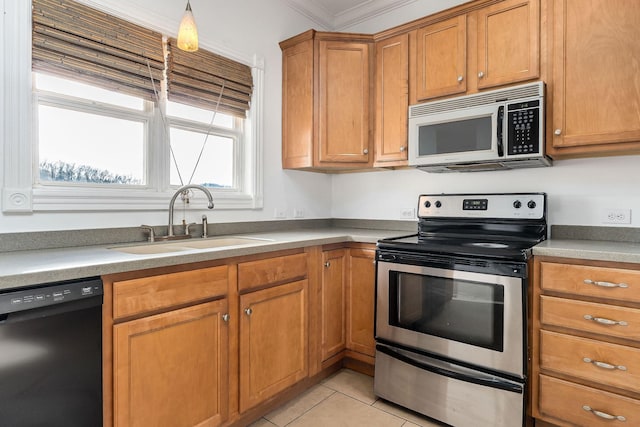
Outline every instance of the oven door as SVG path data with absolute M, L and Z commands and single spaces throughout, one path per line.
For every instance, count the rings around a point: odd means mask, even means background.
M 376 308 L 376 338 L 487 369 L 512 375 L 517 378 L 525 378 L 525 333 L 524 324 L 525 306 L 523 290 L 525 280 L 521 277 L 509 277 L 501 275 L 378 261 Z

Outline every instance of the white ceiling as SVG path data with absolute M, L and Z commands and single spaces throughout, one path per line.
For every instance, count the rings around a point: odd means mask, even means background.
M 340 30 L 385 13 L 417 0 L 285 0 L 289 6 L 313 21 L 317 23 L 327 30 Z

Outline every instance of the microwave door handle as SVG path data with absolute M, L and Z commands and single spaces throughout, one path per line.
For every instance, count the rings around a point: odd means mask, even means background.
M 499 157 L 504 157 L 503 134 L 504 125 L 503 127 L 504 115 L 504 106 L 500 106 L 498 109 L 497 120 L 497 130 L 496 134 L 497 136 L 497 148 Z

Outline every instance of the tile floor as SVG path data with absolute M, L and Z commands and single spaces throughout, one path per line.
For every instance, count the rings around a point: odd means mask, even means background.
M 276 409 L 251 425 L 250 427 L 378 427 L 437 427 L 441 425 L 420 415 L 378 398 L 373 394 L 373 378 L 347 369 L 343 369 L 320 383 L 295 399 Z

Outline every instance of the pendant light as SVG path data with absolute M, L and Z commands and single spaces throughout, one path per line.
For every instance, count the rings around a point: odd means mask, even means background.
M 180 23 L 177 40 L 177 45 L 179 49 L 189 52 L 193 52 L 198 50 L 198 35 L 195 21 L 189 1 L 187 3 L 185 12 Z

